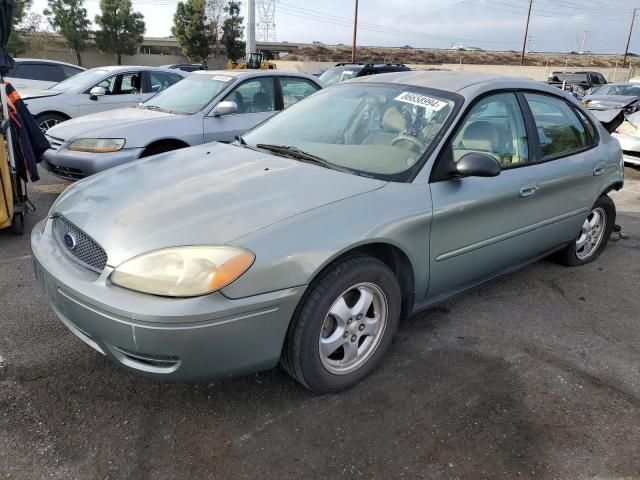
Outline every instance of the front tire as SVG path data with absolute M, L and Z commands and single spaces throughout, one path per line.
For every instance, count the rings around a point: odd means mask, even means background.
M 51 113 L 44 113 L 36 117 L 36 122 L 37 120 L 39 126 L 43 133 L 46 133 L 49 129 L 69 119 L 59 114 Z
M 285 341 L 281 365 L 291 376 L 306 387 L 316 392 L 325 393 L 341 391 L 357 384 L 375 369 L 390 346 L 399 321 L 401 306 L 401 293 L 397 278 L 385 264 L 372 257 L 364 255 L 354 255 L 340 261 L 325 271 L 312 284 L 295 313 Z
M 554 258 L 557 262 L 569 266 L 578 266 L 590 263 L 597 259 L 605 248 L 612 233 L 615 225 L 616 217 L 616 210 L 614 202 L 606 195 L 598 199 L 586 219 L 576 239 L 555 255 Z

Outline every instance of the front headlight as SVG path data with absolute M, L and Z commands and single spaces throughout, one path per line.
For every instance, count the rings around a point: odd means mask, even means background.
M 144 254 L 129 260 L 117 267 L 110 277 L 111 282 L 119 286 L 144 293 L 163 296 L 178 297 L 188 297 L 204 295 L 220 290 L 240 277 L 252 264 L 255 258 L 253 252 L 241 248 L 225 246 L 185 246 L 159 250 Z
M 125 139 L 117 138 L 110 139 L 108 138 L 81 138 L 72 142 L 68 149 L 74 151 L 97 153 L 103 153 L 120 151 L 125 146 Z

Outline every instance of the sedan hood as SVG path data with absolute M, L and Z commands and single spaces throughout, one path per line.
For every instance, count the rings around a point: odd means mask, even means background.
M 604 110 L 620 108 L 623 108 L 639 100 L 637 96 L 627 96 L 605 95 L 588 95 L 583 98 L 583 103 L 588 109 Z
M 141 128 L 149 128 L 149 123 L 170 117 L 180 118 L 180 116 L 171 113 L 155 111 L 137 107 L 126 107 L 83 116 L 60 123 L 48 130 L 47 135 L 66 141 L 71 141 L 77 138 L 126 138 L 131 131 L 131 127 L 135 126 L 134 130 L 139 132 Z
M 21 98 L 24 100 L 40 98 L 56 96 L 64 92 L 59 91 L 49 90 L 40 90 L 22 89 L 19 93 Z
M 180 245 L 221 245 L 297 214 L 383 187 L 386 182 L 350 174 L 233 145 L 210 144 L 178 150 L 117 167 L 77 183 L 66 191 L 53 206 L 51 213 L 62 215 L 97 241 L 107 252 L 109 265 L 115 266 L 137 255 L 162 248 Z

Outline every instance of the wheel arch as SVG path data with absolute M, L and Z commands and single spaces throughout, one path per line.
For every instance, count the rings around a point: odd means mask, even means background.
M 406 318 L 412 311 L 415 300 L 415 273 L 411 260 L 405 251 L 399 246 L 388 241 L 377 240 L 371 242 L 354 245 L 340 252 L 326 261 L 313 275 L 310 285 L 314 283 L 321 275 L 324 272 L 338 262 L 352 255 L 363 254 L 375 258 L 383 263 L 392 270 L 398 280 L 402 296 L 402 301 L 401 318 Z
M 189 147 L 189 144 L 183 140 L 171 137 L 166 137 L 168 138 L 156 139 L 146 145 L 143 149 L 140 155 L 140 158 L 143 158 L 147 152 L 151 149 L 166 145 L 173 147 L 172 150 Z
M 623 187 L 623 182 L 621 181 L 617 181 L 606 187 L 608 188 L 606 188 L 600 195 L 600 196 L 604 196 L 614 190 L 617 191 L 621 190 Z
M 44 115 L 57 115 L 63 117 L 65 117 L 69 121 L 72 117 L 66 113 L 63 112 L 58 110 L 53 110 L 49 109 L 38 113 L 34 116 L 36 119 Z

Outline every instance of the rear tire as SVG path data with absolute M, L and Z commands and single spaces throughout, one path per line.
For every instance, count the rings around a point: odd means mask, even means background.
M 606 246 L 615 226 L 616 216 L 616 208 L 614 202 L 606 195 L 599 198 L 594 205 L 576 239 L 553 256 L 554 260 L 566 266 L 578 266 L 590 263 L 597 259 Z
M 12 230 L 14 234 L 18 235 L 22 235 L 24 232 L 25 222 L 25 218 L 23 213 L 15 213 L 13 218 L 12 225 Z
M 68 118 L 62 115 L 53 113 L 44 113 L 36 117 L 36 120 L 43 133 L 46 133 L 49 129 L 58 124 L 66 121 Z
M 341 391 L 357 384 L 375 369 L 390 346 L 397 327 L 401 309 L 401 293 L 397 278 L 385 264 L 372 257 L 364 255 L 354 255 L 340 261 L 326 270 L 312 283 L 295 312 L 284 345 L 281 365 L 293 378 L 312 391 L 325 393 Z

